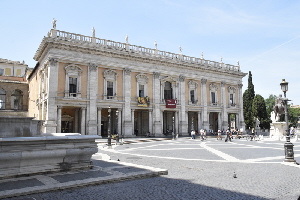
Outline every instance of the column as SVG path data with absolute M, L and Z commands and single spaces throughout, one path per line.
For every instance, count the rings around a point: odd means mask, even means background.
M 162 95 L 161 97 L 161 86 L 159 76 L 160 78 L 160 72 L 153 72 L 153 83 L 152 87 L 153 99 L 153 134 L 155 134 L 155 136 L 163 136 L 162 133 L 162 122 L 163 120 L 161 116 L 160 104 L 163 97 Z
M 150 134 L 153 134 L 153 121 L 152 114 L 152 110 L 149 110 L 149 130 Z
M 179 134 L 179 116 L 178 118 L 179 114 L 178 113 L 180 112 L 176 111 L 175 112 L 175 127 L 174 134 Z
M 134 127 L 134 111 L 136 110 L 132 109 L 131 110 L 131 115 L 132 129 L 132 135 L 134 135 L 134 130 L 135 132 Z
M 202 127 L 202 125 L 201 112 L 200 111 L 197 112 L 198 116 L 198 130 L 199 132 Z
M 123 127 L 124 133 L 123 131 L 125 138 L 127 134 L 128 138 L 134 134 L 134 122 L 132 117 L 131 104 L 131 70 L 127 68 L 123 69 L 123 88 L 124 102 L 124 106 L 122 112 Z
M 102 138 L 101 133 L 101 123 L 102 119 L 101 118 L 102 112 L 102 108 L 98 107 L 97 110 L 97 135 L 101 136 Z
M 186 94 L 189 95 L 189 93 L 185 91 L 185 76 L 181 75 L 179 77 L 179 90 L 180 90 L 179 94 L 179 99 L 181 103 L 181 109 L 178 111 L 180 112 L 179 114 L 181 121 L 179 123 L 179 128 L 178 132 L 185 136 L 189 134 L 188 131 L 188 119 L 186 109 L 185 98 Z
M 86 133 L 85 127 L 86 125 L 86 107 L 82 107 L 81 110 L 81 133 L 80 131 L 81 135 L 85 135 Z
M 221 130 L 222 130 L 222 125 L 221 112 L 218 112 L 218 129 Z
M 46 103 L 47 107 L 46 112 L 46 117 L 44 125 L 44 129 L 46 133 L 55 133 L 57 128 L 57 110 L 56 99 L 59 81 L 58 78 L 58 70 L 59 64 L 58 59 L 54 58 L 49 58 L 48 61 L 48 65 L 46 70 L 48 70 L 48 79 L 44 81 L 48 81 L 48 85 L 50 86 L 48 92 L 48 98 Z
M 222 127 L 225 131 L 228 127 L 228 113 L 227 109 L 226 96 L 226 90 L 225 86 L 226 84 L 223 80 L 221 83 L 221 89 L 222 105 L 222 110 L 223 114 L 222 119 Z
M 238 84 L 238 103 L 239 107 L 238 105 L 239 111 L 239 127 L 237 128 L 242 128 L 245 132 L 245 124 L 244 120 L 243 107 L 243 99 L 242 90 L 243 84 Z
M 202 120 L 203 128 L 208 130 L 209 128 L 208 110 L 207 99 L 207 79 L 202 78 L 201 81 L 201 104 L 203 105 L 202 116 Z
M 98 89 L 98 67 L 96 64 L 90 63 L 89 62 L 88 69 L 88 96 L 89 104 L 87 112 L 87 134 L 90 135 L 96 135 L 98 130 L 97 129 L 97 109 L 96 109 Z
M 118 122 L 117 131 L 120 137 L 123 133 L 121 130 L 121 118 L 122 120 L 121 115 L 122 117 L 121 112 L 123 110 L 119 109 L 117 110 L 118 112 Z
M 74 132 L 76 133 L 79 133 L 79 108 L 75 108 L 74 119 L 74 130 L 75 128 Z
M 61 133 L 61 123 L 62 117 L 61 119 L 62 115 L 62 106 L 57 106 L 57 127 L 56 131 L 57 133 Z

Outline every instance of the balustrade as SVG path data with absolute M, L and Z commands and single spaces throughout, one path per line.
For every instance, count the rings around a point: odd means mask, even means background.
M 93 43 L 100 47 L 104 47 L 117 50 L 124 50 L 131 51 L 143 55 L 150 56 L 157 55 L 164 59 L 175 60 L 179 60 L 182 62 L 192 63 L 208 67 L 211 67 L 223 69 L 231 71 L 241 71 L 239 66 L 230 65 L 217 62 L 188 56 L 180 54 L 171 53 L 171 52 L 162 51 L 155 49 L 147 48 L 139 46 L 108 40 L 86 36 L 78 34 L 62 31 L 51 29 L 48 35 L 50 37 L 61 38 L 67 40 L 72 40 L 73 42 L 78 41 L 78 43 L 82 43 L 86 42 Z

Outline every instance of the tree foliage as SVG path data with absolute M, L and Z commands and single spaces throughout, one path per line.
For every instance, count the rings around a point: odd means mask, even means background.
M 253 117 L 257 118 L 260 122 L 260 128 L 265 129 L 269 129 L 271 121 L 269 116 L 267 112 L 265 101 L 263 97 L 261 95 L 257 94 L 254 98 L 252 104 L 252 111 Z
M 243 105 L 244 119 L 246 126 L 246 128 L 253 128 L 255 124 L 254 123 L 254 119 L 252 111 L 252 103 L 255 96 L 254 86 L 252 82 L 252 76 L 251 71 L 249 71 L 248 82 L 248 87 L 245 91 L 243 95 Z
M 300 116 L 300 108 L 290 108 L 290 106 L 288 110 L 289 112 L 289 118 L 290 126 L 292 126 L 296 127 L 298 120 L 298 116 Z
M 278 97 L 276 95 L 270 94 L 268 98 L 265 99 L 266 108 L 268 116 L 270 117 L 271 116 L 271 112 L 273 111 L 274 104 L 275 106 L 275 101 Z

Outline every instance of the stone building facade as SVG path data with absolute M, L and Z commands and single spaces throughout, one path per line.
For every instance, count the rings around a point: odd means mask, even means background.
M 8 59 L 0 59 L 0 116 L 19 115 L 27 115 L 21 112 L 28 110 L 28 95 L 29 88 L 28 83 L 26 79 L 26 75 L 29 69 L 27 65 L 23 62 L 7 60 Z
M 238 128 L 244 128 L 242 97 L 242 79 L 246 74 L 240 71 L 240 65 L 231 65 L 207 60 L 183 55 L 181 51 L 177 54 L 158 50 L 156 43 L 154 49 L 129 44 L 127 36 L 125 43 L 96 38 L 94 30 L 91 37 L 57 30 L 55 26 L 42 41 L 34 57 L 38 63 L 28 78 L 31 92 L 29 98 L 29 115 L 45 121 L 43 125 L 44 132 L 78 132 L 82 134 L 95 134 L 106 136 L 108 132 L 121 134 L 126 137 L 141 136 L 149 132 L 158 136 L 174 131 L 180 135 L 188 135 L 191 130 L 207 129 L 214 131 L 227 128 L 233 120 Z

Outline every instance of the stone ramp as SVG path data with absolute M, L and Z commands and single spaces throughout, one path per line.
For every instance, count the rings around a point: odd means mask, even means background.
M 169 174 L 167 170 L 145 166 L 122 162 L 117 161 L 105 160 L 96 159 L 104 156 L 102 155 L 96 155 L 94 160 L 92 160 L 95 168 L 91 169 L 73 171 L 45 174 L 34 175 L 26 177 L 22 177 L 6 179 L 0 180 L 0 199 L 25 195 L 49 191 L 66 189 L 70 188 L 79 187 L 96 184 L 104 184 L 114 182 L 118 182 L 122 181 L 165 175 Z

